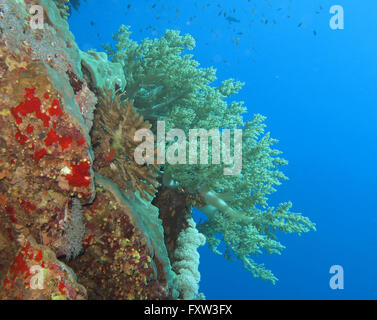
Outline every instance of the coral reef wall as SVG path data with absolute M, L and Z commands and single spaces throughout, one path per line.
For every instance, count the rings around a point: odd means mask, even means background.
M 86 53 L 79 50 L 65 20 L 67 13 L 66 1 L 58 2 L 43 0 L 33 2 L 43 8 L 44 20 L 43 29 L 33 29 L 31 23 L 33 16 L 29 13 L 30 5 L 28 1 L 10 0 L 1 0 L 0 29 L 0 229 L 0 299 L 82 299 L 86 298 L 117 299 L 161 299 L 171 297 L 173 275 L 164 242 L 162 224 L 158 217 L 158 210 L 149 203 L 134 197 L 123 204 L 123 192 L 114 184 L 96 184 L 92 166 L 95 159 L 90 136 L 96 105 L 105 87 L 114 89 L 125 85 L 124 75 L 118 65 L 108 61 L 106 54 Z M 39 280 L 39 287 L 34 285 L 36 276 Z
M 273 283 L 278 279 L 263 265 L 254 260 L 261 253 L 280 253 L 284 246 L 276 239 L 279 232 L 300 234 L 316 228 L 313 222 L 300 214 L 291 212 L 291 202 L 281 203 L 276 209 L 268 204 L 268 197 L 286 177 L 279 169 L 288 162 L 278 156 L 282 153 L 272 147 L 277 141 L 264 131 L 264 116 L 258 115 L 245 123 L 242 115 L 246 109 L 241 102 L 226 102 L 244 85 L 232 79 L 224 81 L 217 88 L 211 84 L 216 78 L 216 69 L 199 67 L 199 63 L 184 51 L 194 49 L 195 41 L 190 35 L 181 36 L 179 31 L 169 30 L 159 39 L 147 39 L 139 43 L 130 39 L 129 27 L 122 26 L 115 35 L 116 47 L 105 46 L 106 53 L 93 51 L 83 52 L 77 46 L 66 21 L 69 11 L 68 0 L 35 0 L 32 12 L 29 0 L 0 0 L 0 299 L 201 299 L 198 248 L 206 242 L 214 251 L 230 259 L 238 258 L 253 275 Z M 242 171 L 229 175 L 230 164 L 193 163 L 187 164 L 136 162 L 134 154 L 140 145 L 135 140 L 135 133 L 142 129 L 152 134 L 157 132 L 157 120 L 166 122 L 166 131 L 179 127 L 186 135 L 190 129 L 197 128 L 219 134 L 222 128 L 243 130 L 242 148 L 228 151 L 243 157 Z M 155 142 L 143 142 L 152 159 L 173 145 L 172 141 Z M 191 215 L 194 206 L 208 217 L 196 225 Z M 208 159 L 217 157 L 212 148 Z M 72 6 L 77 7 L 80 1 L 73 1 Z M 43 22 L 37 18 L 43 13 Z

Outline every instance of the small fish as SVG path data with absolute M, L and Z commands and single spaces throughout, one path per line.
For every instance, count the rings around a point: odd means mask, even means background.
M 239 20 L 232 16 L 228 16 L 227 18 L 226 16 L 226 20 L 230 23 L 235 22 L 236 23 L 240 23 L 240 20 Z

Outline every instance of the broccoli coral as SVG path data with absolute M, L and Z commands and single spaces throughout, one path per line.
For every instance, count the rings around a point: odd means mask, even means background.
M 242 83 L 230 80 L 226 81 L 218 88 L 210 87 L 210 83 L 216 80 L 216 70 L 212 68 L 198 68 L 199 63 L 192 59 L 192 55 L 183 55 L 185 50 L 193 50 L 196 41 L 189 35 L 181 36 L 179 31 L 167 30 L 164 36 L 160 39 L 145 39 L 140 45 L 129 38 L 130 34 L 129 27 L 122 26 L 113 39 L 117 41 L 116 49 L 104 45 L 112 61 L 122 64 L 126 80 L 125 94 L 127 98 L 134 101 L 134 107 L 148 121 L 162 120 L 166 121 L 168 130 L 174 127 L 186 130 L 195 126 L 200 128 L 209 129 L 215 127 L 227 127 L 242 123 L 242 118 L 238 115 L 244 111 L 241 103 L 233 103 L 228 107 L 223 98 L 237 92 L 242 87 Z
M 198 225 L 198 229 L 206 236 L 207 242 L 217 254 L 220 242 L 226 243 L 225 257 L 230 258 L 235 255 L 253 275 L 272 282 L 276 282 L 276 277 L 261 264 L 256 263 L 253 258 L 260 253 L 279 253 L 285 247 L 276 240 L 277 231 L 300 234 L 316 228 L 308 218 L 290 211 L 291 203 L 281 203 L 276 210 L 268 205 L 268 197 L 286 177 L 278 168 L 288 163 L 279 156 L 280 152 L 272 147 L 277 141 L 264 132 L 263 116 L 256 114 L 252 120 L 244 122 L 242 115 L 246 110 L 241 102 L 226 102 L 229 97 L 240 90 L 243 84 L 232 79 L 225 80 L 218 88 L 210 84 L 216 80 L 216 70 L 212 68 L 199 68 L 199 63 L 192 59 L 192 55 L 184 54 L 184 50 L 192 50 L 196 43 L 190 35 L 181 36 L 179 31 L 168 30 L 161 39 L 147 39 L 139 44 L 130 39 L 129 27 L 122 26 L 114 38 L 117 48 L 105 47 L 112 61 L 122 64 L 127 82 L 125 94 L 128 99 L 133 100 L 135 109 L 153 124 L 157 120 L 166 121 L 167 130 L 178 127 L 186 132 L 190 129 L 197 128 L 209 130 L 214 128 L 243 129 L 242 152 L 244 162 L 241 175 L 223 175 L 224 165 L 199 164 L 195 165 L 164 165 L 163 179 L 165 186 L 184 188 L 185 192 L 197 195 L 200 199 L 196 206 L 208 216 L 208 220 Z

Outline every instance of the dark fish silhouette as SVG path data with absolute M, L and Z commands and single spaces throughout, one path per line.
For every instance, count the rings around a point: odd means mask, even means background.
M 232 16 L 227 16 L 226 19 L 229 23 L 235 22 L 236 23 L 240 23 L 240 20 L 239 20 Z
M 69 5 L 71 6 L 76 10 L 78 10 L 80 6 L 80 0 L 70 0 Z M 88 0 L 84 0 L 85 2 Z

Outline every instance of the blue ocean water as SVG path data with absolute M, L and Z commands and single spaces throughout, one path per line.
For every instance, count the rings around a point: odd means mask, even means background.
M 68 22 L 81 50 L 95 48 L 102 52 L 101 43 L 112 43 L 112 35 L 122 24 L 131 25 L 133 39 L 139 41 L 147 37 L 152 38 L 161 36 L 166 29 L 177 29 L 190 34 L 196 39 L 195 58 L 204 67 L 215 66 L 219 80 L 234 78 L 247 83 L 234 100 L 243 100 L 248 108 L 248 117 L 257 112 L 267 116 L 268 131 L 280 141 L 277 146 L 289 162 L 283 171 L 289 178 L 271 198 L 272 204 L 290 200 L 294 203 L 293 211 L 302 213 L 316 223 L 317 231 L 298 236 L 292 235 L 280 235 L 280 240 L 287 247 L 281 255 L 259 256 L 256 260 L 264 263 L 280 280 L 274 285 L 254 278 L 237 262 L 232 262 L 213 254 L 208 247 L 200 247 L 200 290 L 209 299 L 377 299 L 377 90 L 377 47 L 375 43 L 377 2 L 372 0 L 357 1 L 345 0 L 335 1 L 261 0 L 206 1 L 198 0 L 136 0 L 81 0 L 79 11 L 73 10 Z M 332 290 L 329 285 L 331 276 L 329 272 L 331 265 L 341 265 L 344 270 L 344 290 Z M 344 9 L 344 30 L 332 30 L 328 24 L 332 16 L 329 11 L 332 5 L 341 5 Z

